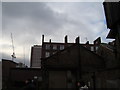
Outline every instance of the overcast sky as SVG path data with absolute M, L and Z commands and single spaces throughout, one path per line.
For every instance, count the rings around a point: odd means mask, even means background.
M 110 41 L 105 39 L 109 31 L 108 29 L 107 31 L 106 23 L 103 6 L 102 2 L 2 2 L 2 39 L 0 39 L 0 46 L 2 46 L 2 52 L 0 50 L 0 54 L 1 52 L 2 54 L 2 58 L 11 59 L 12 50 L 11 41 L 11 33 L 13 34 L 13 38 L 14 42 L 16 57 L 17 57 L 16 61 L 19 61 L 24 62 L 24 57 L 26 60 L 25 59 L 26 64 L 29 64 L 31 50 L 31 46 L 36 45 L 41 45 L 41 37 L 43 33 L 45 36 L 45 41 L 49 41 L 50 38 L 54 42 L 64 42 L 64 35 L 68 35 L 69 42 L 74 42 L 75 40 L 74 39 L 79 35 L 81 39 L 80 43 L 85 43 L 86 41 L 85 37 L 92 43 L 97 37 L 101 37 L 102 38 L 102 42 L 106 42 Z

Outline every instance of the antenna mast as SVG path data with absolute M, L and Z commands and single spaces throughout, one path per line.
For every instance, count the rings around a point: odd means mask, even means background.
M 25 64 L 25 46 L 23 47 L 24 59 L 24 66 Z
M 12 44 L 13 54 L 10 56 L 12 56 L 12 60 L 13 62 L 15 57 L 16 58 L 14 49 L 13 38 L 12 34 L 11 32 L 11 36 Z

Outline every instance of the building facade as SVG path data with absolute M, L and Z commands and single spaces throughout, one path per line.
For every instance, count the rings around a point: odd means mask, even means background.
M 52 42 L 50 38 L 49 42 L 45 42 L 44 39 L 44 34 L 42 37 L 42 46 L 38 45 L 36 45 L 32 46 L 31 50 L 31 54 L 30 67 L 35 68 L 40 68 L 41 66 L 41 60 L 55 54 L 56 53 L 75 44 L 75 43 L 70 43 L 69 44 L 67 35 L 65 36 L 64 41 L 63 43 L 56 42 Z M 88 40 L 85 44 L 81 44 L 81 45 L 90 50 L 96 53 L 98 49 L 101 42 L 101 38 L 100 37 L 96 39 L 93 43 L 94 44 L 90 44 Z M 74 41 L 76 42 L 76 40 Z
M 114 39 L 115 39 L 115 45 L 116 53 L 116 57 L 119 62 L 120 58 L 120 11 L 119 13 L 120 9 L 120 0 L 116 0 L 119 2 L 105 2 L 103 3 L 104 7 L 105 13 L 106 18 L 107 26 L 110 30 L 109 34 L 108 34 L 107 38 Z
M 31 54 L 30 67 L 35 68 L 40 68 L 41 66 L 41 58 L 42 50 L 42 46 L 38 45 L 33 45 L 35 46 L 32 46 L 31 50 Z
M 64 50 L 64 49 L 69 47 L 75 44 L 76 43 L 70 43 L 69 44 L 67 35 L 65 36 L 64 41 L 65 42 L 61 43 L 51 42 L 51 40 L 48 42 L 44 42 L 44 36 L 43 34 L 43 38 L 42 41 L 43 39 L 42 46 L 42 57 L 43 59 L 48 57 L 62 50 Z M 96 52 L 97 52 L 98 49 L 100 44 L 101 44 L 101 38 L 99 37 L 92 43 L 94 44 L 89 44 L 89 41 L 88 41 L 84 44 L 80 44 L 91 51 Z M 75 38 L 77 39 L 78 38 L 80 37 Z M 76 39 L 75 41 L 77 43 Z
M 25 86 L 25 81 L 28 80 L 35 81 L 36 79 L 37 83 L 39 82 L 40 83 L 42 80 L 42 76 L 41 69 L 39 68 L 11 68 L 10 70 L 10 74 L 9 79 L 11 83 L 9 83 L 10 88 L 9 86 L 10 90 L 12 90 L 12 88 L 18 89 L 22 90 L 20 89 L 24 90 L 23 89 Z M 39 84 L 39 88 L 40 86 L 41 88 L 41 84 Z M 38 86 L 36 86 L 37 87 L 38 89 Z
M 98 82 L 102 82 L 101 84 L 97 85 L 98 87 L 103 88 L 109 88 L 120 89 L 120 62 L 120 52 L 119 54 L 120 50 L 120 11 L 119 13 L 120 9 L 120 2 L 105 2 L 103 3 L 104 7 L 105 13 L 106 18 L 107 26 L 110 30 L 109 34 L 108 34 L 107 38 L 111 39 L 115 39 L 114 43 L 111 48 L 111 45 L 103 45 L 99 47 L 101 47 L 99 51 L 100 56 L 104 58 L 105 59 L 105 63 L 106 67 L 104 70 L 96 72 Z M 108 0 L 104 0 L 106 1 Z
M 12 68 L 16 68 L 17 65 L 18 64 L 10 60 L 2 59 L 2 89 L 5 89 L 9 87 L 10 80 L 9 82 L 10 70 Z
M 94 78 L 92 78 L 94 74 L 97 70 L 100 70 L 104 68 L 104 59 L 102 58 L 98 55 L 91 51 L 79 44 L 75 44 L 71 46 L 47 58 L 42 62 L 43 66 L 42 68 L 46 71 L 46 76 L 45 78 L 46 82 L 46 86 L 49 88 L 77 88 L 77 82 L 79 82 L 84 81 L 87 86 L 89 82 L 92 85 L 88 86 L 92 88 L 96 87 L 93 85 L 97 82 L 94 82 Z
M 73 44 L 75 43 L 68 43 L 67 36 L 65 36 L 65 41 L 66 42 L 62 43 L 51 42 L 51 40 L 48 42 L 44 42 L 44 34 L 42 38 L 43 38 L 42 41 L 43 39 L 42 44 L 42 58 L 46 58 L 60 51 L 61 50 L 62 50 L 72 45 Z

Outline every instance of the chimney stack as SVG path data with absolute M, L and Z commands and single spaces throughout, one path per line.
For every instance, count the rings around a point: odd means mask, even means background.
M 67 34 L 65 37 L 65 43 L 68 43 Z
M 51 44 L 51 39 L 49 41 Z
M 79 36 L 75 39 L 75 43 L 78 44 L 79 44 Z
M 89 41 L 87 41 L 86 44 L 89 44 Z
M 42 45 L 44 42 L 44 35 L 42 35 Z

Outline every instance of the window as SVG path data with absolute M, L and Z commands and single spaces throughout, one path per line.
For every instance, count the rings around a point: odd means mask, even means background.
M 53 45 L 53 50 L 57 50 L 57 45 Z
M 64 45 L 60 45 L 60 50 L 63 50 L 64 49 Z
M 46 46 L 47 51 L 48 50 L 50 49 L 50 45 L 48 43 Z
M 94 51 L 94 47 L 92 45 L 91 47 L 91 51 Z
M 98 44 L 98 41 L 96 41 L 95 44 Z
M 48 57 L 50 56 L 50 52 L 46 52 L 45 56 Z
M 56 52 L 53 52 L 54 55 Z
M 96 50 L 98 50 L 98 46 L 96 46 Z

